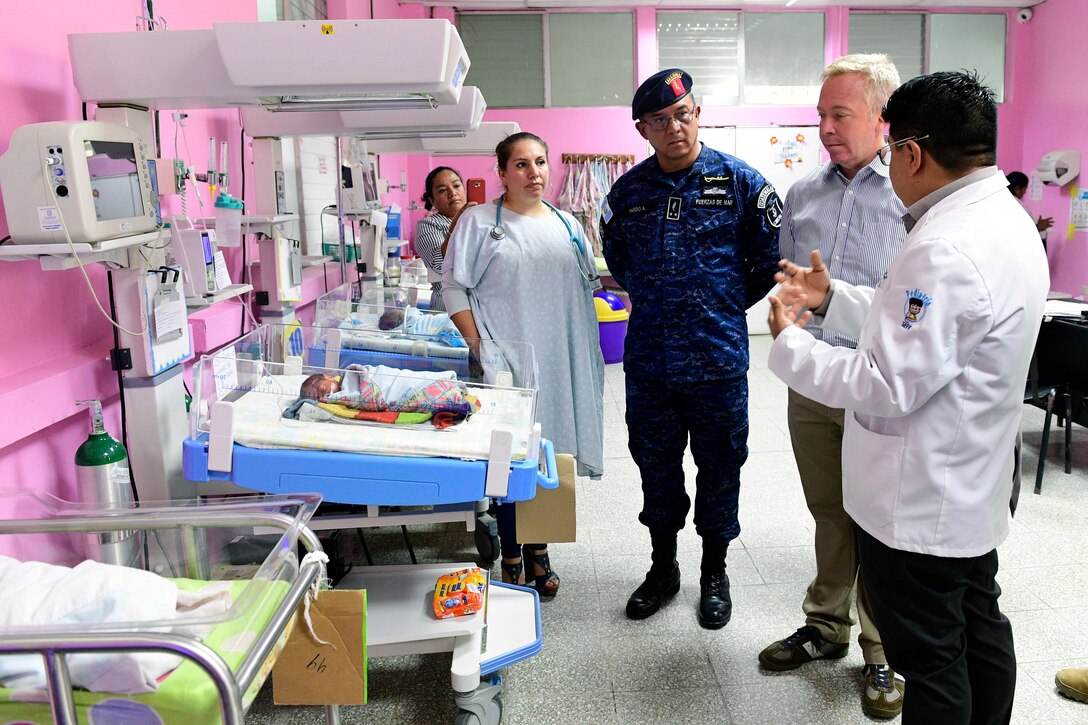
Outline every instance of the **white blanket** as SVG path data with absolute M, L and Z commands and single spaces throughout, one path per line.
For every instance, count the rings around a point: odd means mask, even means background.
M 513 460 L 526 460 L 534 419 L 534 392 L 521 389 L 468 386 L 468 392 L 478 397 L 481 403 L 479 411 L 462 423 L 440 430 L 430 426 L 347 426 L 315 421 L 300 421 L 283 418 L 281 413 L 297 401 L 301 384 L 307 375 L 266 375 L 248 392 L 232 404 L 234 408 L 233 435 L 236 443 L 253 448 L 287 448 L 336 451 L 415 457 L 444 457 L 472 460 L 486 460 L 490 452 L 492 430 L 501 428 L 513 431 Z
M 153 627 L 140 623 L 159 623 L 157 630 L 203 635 L 211 626 L 183 627 L 184 620 L 178 620 L 179 610 L 186 617 L 205 617 L 223 613 L 230 607 L 229 582 L 215 583 L 195 593 L 180 591 L 174 582 L 143 570 L 86 561 L 72 568 L 36 562 L 22 562 L 0 555 L 0 631 L 26 631 L 102 623 L 115 623 L 119 626 L 111 631 L 149 630 Z M 74 655 L 67 658 L 73 684 L 94 691 L 130 694 L 157 690 L 157 679 L 177 667 L 181 660 L 178 656 L 155 652 L 137 653 L 117 653 Z M 0 657 L 0 684 L 13 689 L 45 687 L 43 660 L 36 655 Z

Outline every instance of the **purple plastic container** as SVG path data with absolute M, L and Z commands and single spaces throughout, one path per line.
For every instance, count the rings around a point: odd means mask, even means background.
M 599 326 L 600 345 L 605 363 L 617 363 L 623 361 L 624 343 L 629 316 L 620 299 L 614 295 L 609 294 L 610 300 L 599 294 L 594 300 Z M 614 302 L 618 304 L 618 310 L 613 306 Z

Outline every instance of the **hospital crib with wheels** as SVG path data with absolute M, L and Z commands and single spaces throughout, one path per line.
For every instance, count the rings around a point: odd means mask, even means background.
M 473 521 L 475 503 L 488 497 L 512 501 L 532 499 L 538 486 L 552 488 L 558 485 L 553 450 L 535 422 L 535 366 L 529 345 L 484 340 L 475 345 L 466 373 L 456 375 L 466 394 L 479 402 L 477 411 L 465 421 L 441 428 L 430 422 L 412 424 L 302 420 L 283 416 L 298 401 L 301 382 L 314 372 L 340 376 L 344 371 L 311 365 L 312 348 L 319 347 L 324 362 L 341 351 L 318 342 L 327 340 L 328 329 L 264 326 L 195 365 L 189 440 L 184 443 L 184 475 L 202 491 L 245 490 L 284 494 L 301 490 L 319 491 L 327 502 L 365 506 L 368 514 L 383 507 L 409 507 L 410 515 L 427 515 L 448 510 Z M 536 591 L 491 582 L 485 610 L 471 616 L 438 621 L 427 609 L 437 576 L 473 564 L 457 563 L 404 567 L 364 567 L 348 575 L 339 585 L 368 589 L 368 656 L 452 652 L 451 681 L 459 711 L 458 722 L 494 725 L 501 716 L 501 681 L 493 673 L 538 651 L 543 646 Z M 310 523 L 315 528 L 350 528 L 360 525 L 357 517 L 334 516 L 326 520 L 319 516 Z M 427 380 L 434 371 L 450 372 L 439 359 L 430 369 L 399 368 L 399 378 Z
M 321 500 L 317 495 L 248 496 L 217 502 L 178 501 L 105 508 L 67 502 L 46 495 L 25 493 L 1 494 L 6 511 L 16 510 L 25 518 L 0 520 L 0 550 L 18 561 L 73 566 L 109 551 L 109 558 L 169 579 L 179 590 L 209 597 L 212 606 L 163 618 L 109 616 L 111 612 L 142 613 L 141 602 L 126 603 L 116 589 L 64 619 L 0 625 L 0 668 L 15 687 L 0 687 L 0 720 L 5 722 L 66 724 L 132 722 L 240 724 L 270 670 L 300 601 L 323 571 L 319 563 L 300 563 L 300 548 L 319 552 L 317 537 L 305 525 Z M 176 656 L 176 667 L 156 661 L 154 673 L 169 669 L 151 686 L 137 684 L 121 693 L 77 688 L 88 672 L 108 672 L 112 683 L 126 684 L 150 665 L 136 657 L 150 654 Z M 277 534 L 260 564 L 232 565 L 231 542 L 256 530 Z M 16 675 L 29 655 L 45 666 L 40 685 L 29 686 Z M 326 722 L 338 723 L 338 707 L 326 707 Z M 5 611 L 5 622 L 16 621 Z

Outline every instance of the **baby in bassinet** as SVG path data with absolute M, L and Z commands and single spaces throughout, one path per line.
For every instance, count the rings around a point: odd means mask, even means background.
M 455 372 L 406 371 L 385 366 L 350 365 L 340 378 L 327 374 L 310 375 L 301 385 L 299 403 L 309 400 L 317 403 L 321 408 L 342 418 L 398 423 L 415 423 L 431 420 L 436 427 L 447 427 L 463 420 L 478 409 L 479 401 L 457 380 Z M 300 407 L 297 403 L 284 414 L 295 418 Z M 375 417 L 383 413 L 387 417 Z M 413 417 L 406 414 L 422 414 Z
M 379 318 L 379 329 L 389 331 L 393 330 L 430 338 L 435 341 L 443 343 L 450 347 L 462 348 L 467 347 L 462 335 L 451 320 L 448 314 L 442 313 L 425 314 L 416 308 L 411 307 L 403 309 L 403 324 L 401 308 L 390 309 Z

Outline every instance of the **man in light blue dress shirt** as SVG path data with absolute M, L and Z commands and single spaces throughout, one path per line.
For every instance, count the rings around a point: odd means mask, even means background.
M 805 264 L 814 248 L 819 250 L 833 278 L 864 286 L 876 286 L 907 236 L 902 219 L 905 209 L 892 190 L 887 168 L 878 156 L 886 132 L 880 109 L 899 84 L 898 72 L 886 56 L 857 54 L 841 57 L 822 71 L 823 84 L 817 108 L 820 118 L 820 138 L 831 160 L 791 187 L 787 195 L 779 241 L 781 257 Z M 859 566 L 854 522 L 843 509 L 841 459 L 844 410 L 830 408 L 789 390 L 788 417 L 792 443 L 806 500 L 815 522 L 816 573 L 803 602 L 806 624 L 793 634 L 768 646 L 758 657 L 763 667 L 776 671 L 791 670 L 816 659 L 838 659 L 846 655 L 852 623 L 850 612 L 856 584 L 858 616 L 861 624 L 859 640 L 866 666 L 862 702 L 867 715 L 893 718 L 902 708 L 904 685 L 889 668 L 858 570 Z M 857 341 L 810 324 L 806 329 L 830 345 L 855 347 Z

